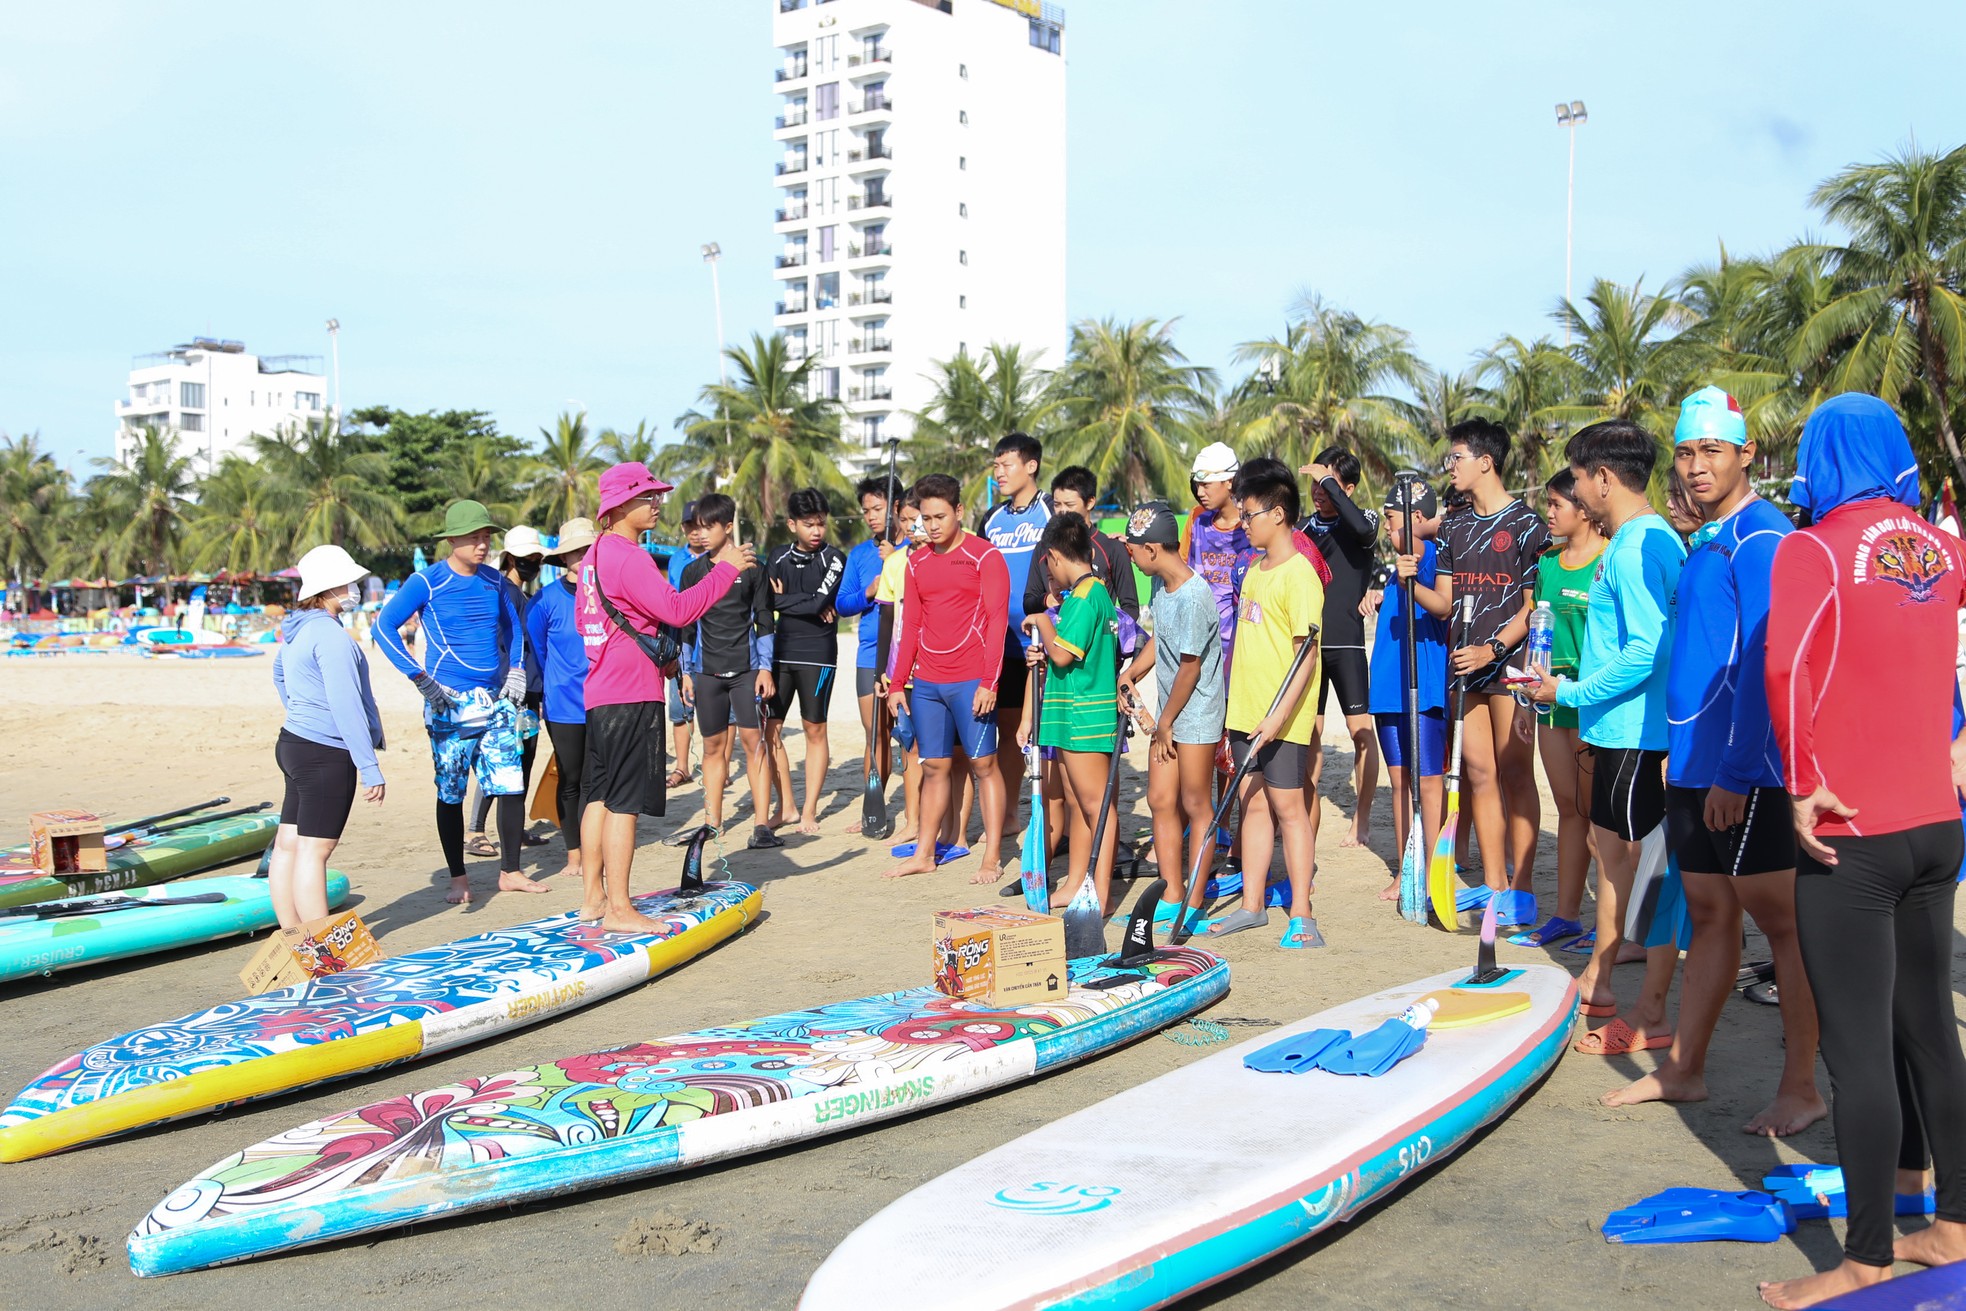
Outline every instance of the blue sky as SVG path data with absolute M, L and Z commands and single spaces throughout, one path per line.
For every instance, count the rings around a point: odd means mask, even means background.
M 92 3 L 0 7 L 0 432 L 37 431 L 65 462 L 106 454 L 130 357 L 203 333 L 240 338 L 262 353 L 326 353 L 325 318 L 341 318 L 344 404 L 489 409 L 505 430 L 530 438 L 562 408 L 585 406 L 596 424 L 669 426 L 716 367 L 710 288 L 698 244 L 721 241 L 726 331 L 734 341 L 771 322 L 771 0 L 665 0 L 607 4 L 201 4 Z M 1947 148 L 1966 138 L 1966 85 L 1913 58 L 1919 34 L 1957 33 L 1957 0 L 1900 3 L 1874 23 L 1821 3 L 1333 5 L 1296 0 L 1082 0 L 1068 6 L 1071 315 L 1178 317 L 1177 340 L 1196 362 L 1227 370 L 1235 343 L 1272 334 L 1301 290 L 1411 330 L 1428 360 L 1455 368 L 1500 333 L 1540 334 L 1562 286 L 1565 145 L 1552 104 L 1583 97 L 1592 115 L 1578 142 L 1577 287 L 1596 274 L 1655 285 L 1717 250 L 1761 251 L 1812 229 L 1806 194 L 1826 174 L 1907 141 Z

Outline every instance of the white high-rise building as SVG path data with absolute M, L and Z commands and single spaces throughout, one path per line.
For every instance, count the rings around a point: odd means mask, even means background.
M 116 458 L 125 460 L 136 449 L 145 426 L 178 433 L 181 453 L 198 457 L 200 474 L 209 473 L 225 455 L 242 448 L 252 434 L 270 435 L 283 427 L 325 418 L 327 390 L 319 356 L 255 357 L 240 342 L 201 337 L 162 352 L 136 357 L 128 377 L 129 399 L 117 402 Z
M 932 363 L 999 343 L 1018 343 L 1049 367 L 1060 365 L 1065 347 L 1065 70 L 1062 8 L 1036 0 L 769 0 L 777 7 L 772 34 L 781 60 L 774 79 L 782 104 L 776 127 L 780 298 L 774 323 L 797 353 L 815 356 L 814 387 L 845 402 L 852 467 L 868 467 L 888 437 L 902 436 L 933 393 Z

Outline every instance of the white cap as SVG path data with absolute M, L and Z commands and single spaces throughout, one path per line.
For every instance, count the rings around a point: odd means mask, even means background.
M 1195 457 L 1191 470 L 1191 476 L 1195 482 L 1213 482 L 1231 480 L 1240 469 L 1240 462 L 1234 451 L 1224 443 L 1216 442 L 1207 446 Z
M 546 549 L 541 535 L 533 528 L 521 525 L 510 528 L 505 533 L 502 545 L 502 557 L 526 558 L 543 556 Z
M 298 562 L 299 575 L 298 598 L 304 600 L 323 593 L 346 587 L 368 576 L 369 571 L 359 564 L 340 546 L 330 544 L 315 547 L 306 552 Z

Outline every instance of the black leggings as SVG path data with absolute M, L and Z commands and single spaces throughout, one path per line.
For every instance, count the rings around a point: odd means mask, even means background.
M 1819 1013 L 1821 1052 L 1832 1082 L 1833 1118 L 1849 1208 L 1845 1250 L 1849 1259 L 1868 1266 L 1893 1265 L 1893 1167 L 1906 1158 L 1920 1163 L 1928 1148 L 1936 1170 L 1938 1218 L 1966 1223 L 1966 1059 L 1958 1038 L 1951 986 L 1955 887 L 1962 851 L 1962 826 L 1949 820 L 1889 835 L 1825 838 L 1840 862 L 1828 868 L 1801 852 L 1796 889 L 1796 918 L 1802 956 Z
M 586 726 L 584 721 L 565 723 L 546 721 L 545 726 L 553 746 L 559 774 L 557 802 L 563 842 L 569 852 L 579 849 L 581 813 L 580 796 L 586 750 Z
M 501 871 L 520 871 L 522 867 L 522 842 L 524 826 L 524 794 L 515 794 L 495 798 Z M 455 878 L 466 878 L 464 846 L 464 819 L 462 802 L 451 803 L 440 800 L 436 803 L 436 822 L 442 851 L 451 876 Z

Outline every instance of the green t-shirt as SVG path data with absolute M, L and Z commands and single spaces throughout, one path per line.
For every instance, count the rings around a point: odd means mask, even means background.
M 1555 622 L 1552 634 L 1552 674 L 1575 680 L 1579 677 L 1580 655 L 1587 624 L 1589 588 L 1598 570 L 1603 552 L 1602 548 L 1581 566 L 1567 570 L 1562 563 L 1561 547 L 1549 551 L 1540 558 L 1534 601 L 1550 603 Z M 1558 727 L 1577 727 L 1575 710 L 1559 706 L 1551 714 L 1549 722 Z
M 1047 664 L 1038 744 L 1071 751 L 1112 752 L 1117 739 L 1117 611 L 1104 582 L 1088 573 L 1063 596 L 1056 625 L 1056 643 L 1079 658 L 1067 667 Z

